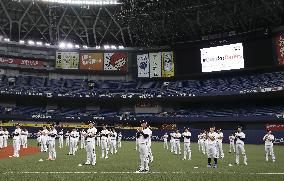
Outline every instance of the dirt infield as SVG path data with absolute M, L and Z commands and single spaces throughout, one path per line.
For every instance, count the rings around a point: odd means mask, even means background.
M 20 153 L 20 157 L 22 156 L 34 154 L 40 152 L 40 149 L 37 147 L 29 147 L 27 148 L 21 148 Z M 8 157 L 13 155 L 13 148 L 12 146 L 8 146 L 7 148 L 0 149 L 0 159 L 8 158 Z

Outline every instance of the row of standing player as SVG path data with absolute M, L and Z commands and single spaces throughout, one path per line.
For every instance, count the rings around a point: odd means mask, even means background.
M 81 148 L 87 150 L 87 160 L 86 164 L 91 164 L 95 166 L 96 162 L 93 158 L 95 154 L 95 144 L 96 146 L 95 138 L 101 141 L 97 141 L 97 146 L 101 145 L 102 149 L 102 158 L 108 158 L 108 150 L 110 149 L 111 153 L 117 153 L 116 146 L 121 147 L 121 141 L 122 137 L 121 133 L 117 134 L 114 129 L 111 131 L 107 130 L 105 126 L 103 129 L 98 135 L 96 129 L 91 122 L 90 127 L 86 132 L 83 130 L 81 131 Z M 62 148 L 63 146 L 63 129 L 58 134 L 55 127 L 51 126 L 49 130 L 45 127 L 37 133 L 37 140 L 41 148 L 41 152 L 45 152 L 49 151 L 48 160 L 55 160 L 56 156 L 55 141 L 56 137 L 59 137 L 59 147 Z M 74 155 L 78 148 L 79 137 L 80 133 L 73 129 L 69 134 L 65 134 L 66 138 L 66 142 L 69 147 L 69 151 L 68 155 Z M 19 157 L 20 145 L 20 136 L 23 132 L 20 127 L 20 125 L 17 125 L 15 131 L 12 133 L 13 137 L 13 143 L 14 153 L 13 157 Z M 92 162 L 89 161 L 92 160 Z
M 217 168 L 217 160 L 219 157 L 224 158 L 224 154 L 222 144 L 223 138 L 223 134 L 219 128 L 215 133 L 215 127 L 211 127 L 209 132 L 204 131 L 198 135 L 198 150 L 205 154 L 207 153 L 208 159 L 208 167 L 211 167 L 211 159 L 214 158 L 214 168 Z M 170 141 L 171 151 L 175 154 L 181 154 L 180 147 L 180 140 L 183 136 L 184 140 L 184 156 L 183 160 L 186 160 L 187 155 L 189 155 L 189 161 L 191 158 L 190 140 L 191 134 L 188 128 L 186 128 L 184 133 L 180 134 L 178 130 L 167 135 L 167 133 L 163 136 L 164 144 L 164 148 L 168 150 L 168 146 L 167 141 L 170 136 Z M 247 157 L 245 151 L 244 145 L 245 135 L 242 131 L 242 127 L 238 127 L 237 132 L 229 136 L 230 144 L 230 154 L 232 149 L 236 155 L 236 164 L 239 164 L 239 154 L 243 155 L 244 159 L 244 164 L 247 165 Z M 262 138 L 265 143 L 265 160 L 268 161 L 269 155 L 272 157 L 272 161 L 275 162 L 275 156 L 273 146 L 274 137 L 269 129 L 267 130 L 267 134 Z

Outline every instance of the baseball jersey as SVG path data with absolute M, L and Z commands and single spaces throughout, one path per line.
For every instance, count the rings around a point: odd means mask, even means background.
M 9 132 L 8 131 L 4 131 L 4 134 L 7 138 L 9 136 Z
M 121 139 L 122 138 L 122 134 L 120 132 L 118 135 L 118 139 Z
M 94 126 L 93 128 L 89 128 L 87 131 L 86 141 L 87 140 L 88 141 L 92 141 L 93 140 L 95 135 L 96 135 L 97 131 L 97 130 Z
M 208 133 L 208 137 L 207 141 L 208 145 L 212 145 L 216 144 L 217 134 L 216 132 L 210 132 Z M 213 139 L 212 141 L 210 138 L 211 136 Z
M 76 138 L 77 132 L 75 131 L 71 131 L 70 136 L 72 138 Z
M 206 133 L 202 133 L 201 136 L 201 140 L 202 138 L 205 142 L 206 138 Z
M 223 133 L 221 131 L 220 133 L 216 133 L 217 138 L 216 136 L 217 139 L 215 140 L 218 142 L 222 142 L 223 137 Z
M 14 129 L 16 130 L 12 133 L 14 134 L 13 139 L 19 139 L 20 138 L 21 130 L 19 127 L 18 129 Z
M 175 139 L 178 141 L 180 141 L 181 135 L 180 133 L 176 133 L 175 135 Z
M 61 137 L 63 137 L 63 133 L 64 135 L 63 131 L 61 131 L 57 134 Z
M 189 132 L 185 132 L 181 135 L 184 137 L 184 143 L 190 143 L 190 141 L 191 133 Z
M 47 136 L 49 132 L 47 129 L 45 129 L 41 131 L 41 133 L 43 136 Z
M 49 134 L 49 139 L 51 140 L 55 140 L 55 139 L 57 135 L 57 131 L 58 130 L 54 129 L 50 131 L 49 130 L 48 136 Z
M 265 141 L 265 145 L 270 146 L 272 146 L 273 145 L 274 137 L 272 134 L 266 134 L 263 139 Z
M 163 137 L 164 141 L 167 141 L 168 137 L 168 135 L 166 133 Z
M 103 140 L 107 140 L 108 138 L 109 132 L 106 128 L 106 130 L 102 130 L 101 133 L 101 139 Z
M 0 137 L 3 137 L 5 133 L 3 132 L 5 131 L 0 130 Z
M 111 137 L 112 140 L 116 140 L 117 136 L 117 133 L 116 132 L 112 132 Z
M 245 138 L 245 134 L 242 132 L 239 133 L 238 131 L 236 134 L 235 132 L 235 136 L 237 140 L 236 139 L 236 144 L 244 144 L 244 141 L 243 141 Z
M 235 136 L 229 136 L 229 140 L 232 144 L 233 142 L 234 144 Z
M 138 140 L 140 144 L 144 144 L 149 142 L 150 137 L 152 133 L 152 132 L 149 128 L 145 128 L 147 129 L 143 129 L 140 133 L 139 138 Z M 144 135 L 148 135 L 148 137 L 144 137 Z

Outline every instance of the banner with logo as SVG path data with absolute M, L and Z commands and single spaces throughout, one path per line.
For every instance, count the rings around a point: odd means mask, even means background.
M 174 76 L 174 65 L 173 52 L 162 52 L 162 77 L 170 77 Z
M 140 55 L 137 55 L 137 61 L 138 73 L 138 77 L 145 77 L 149 78 L 149 54 L 144 54 Z
M 103 53 L 81 53 L 80 58 L 80 69 L 91 70 L 103 70 Z
M 275 37 L 275 44 L 277 59 L 279 63 L 279 65 L 284 65 L 284 33 L 282 34 L 280 34 Z
M 8 64 L 21 65 L 35 67 L 42 67 L 44 63 L 43 61 L 36 60 L 22 59 L 12 58 L 8 58 L 0 57 L 0 64 Z
M 284 131 L 284 124 L 269 124 L 267 126 L 266 124 L 266 128 L 269 130 L 274 131 Z
M 161 66 L 162 68 L 161 61 L 161 54 L 162 56 L 161 52 L 157 53 L 149 53 L 150 67 L 150 78 L 157 77 L 161 77 L 162 71 Z
M 79 53 L 75 52 L 56 52 L 56 68 L 67 69 L 78 69 L 79 65 Z
M 104 70 L 113 70 L 122 71 L 126 72 L 127 70 L 128 61 L 127 57 L 127 53 L 105 53 L 104 56 Z

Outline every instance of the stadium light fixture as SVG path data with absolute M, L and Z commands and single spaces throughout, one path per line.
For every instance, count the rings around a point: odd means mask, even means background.
M 10 39 L 8 38 L 4 38 L 4 41 L 9 42 L 10 42 Z
M 33 2 L 36 1 L 50 3 L 66 4 L 73 5 L 114 5 L 123 4 L 117 1 L 119 0 L 33 0 Z
M 83 46 L 84 49 L 88 49 L 88 46 L 84 45 Z
M 60 42 L 59 44 L 59 48 L 63 49 L 66 48 L 66 44 L 64 42 Z
M 26 42 L 24 40 L 20 40 L 19 42 L 20 44 L 24 44 Z
M 74 47 L 72 43 L 67 43 L 66 47 L 69 49 L 72 49 Z
M 29 40 L 28 43 L 30 45 L 35 45 L 35 42 L 33 40 Z
M 80 48 L 80 46 L 79 45 L 75 45 L 75 48 Z
M 104 45 L 104 49 L 110 49 L 110 46 L 108 45 Z
M 37 44 L 35 45 L 42 46 L 42 42 L 39 41 L 35 43 Z
M 111 49 L 116 49 L 116 46 L 112 45 L 111 44 Z
M 94 47 L 97 49 L 98 49 L 102 48 L 99 46 Z
M 50 45 L 50 43 L 45 43 L 45 46 L 49 47 Z
M 124 46 L 121 45 L 117 47 L 120 49 L 124 49 Z

